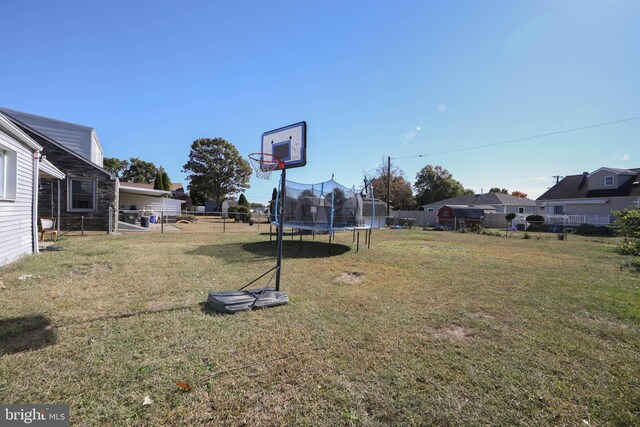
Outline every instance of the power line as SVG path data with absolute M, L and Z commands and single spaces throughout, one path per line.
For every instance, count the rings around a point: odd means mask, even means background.
M 629 118 L 601 123 L 558 131 L 546 133 L 510 140 L 494 143 L 449 150 L 424 154 L 402 157 L 391 158 L 392 160 L 416 158 L 441 154 L 472 150 L 507 144 L 555 135 L 571 132 L 593 128 L 611 125 L 630 121 L 640 119 L 640 116 L 637 116 Z

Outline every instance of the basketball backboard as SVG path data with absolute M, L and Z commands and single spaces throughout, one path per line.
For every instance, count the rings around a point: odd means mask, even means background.
M 306 165 L 306 123 L 305 121 L 263 133 L 262 138 L 261 152 L 271 154 L 280 158 L 283 163 L 285 169 L 301 167 Z

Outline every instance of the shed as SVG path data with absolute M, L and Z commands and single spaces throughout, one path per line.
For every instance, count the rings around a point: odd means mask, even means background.
M 371 198 L 363 198 L 362 205 L 363 213 L 362 213 L 364 224 L 376 229 L 381 229 L 386 227 L 387 209 L 386 203 L 379 199 L 374 199 L 373 204 Z
M 460 228 L 475 225 L 484 225 L 485 214 L 484 210 L 476 208 L 462 207 L 451 206 L 445 205 L 439 209 L 437 217 L 438 217 L 438 224 L 456 230 Z

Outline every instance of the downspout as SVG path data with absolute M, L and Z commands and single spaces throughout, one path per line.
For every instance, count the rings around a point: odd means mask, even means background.
M 33 253 L 38 254 L 39 253 L 38 240 L 37 216 L 38 210 L 39 169 L 40 152 L 37 150 L 33 150 L 33 184 L 32 207 L 32 231 Z

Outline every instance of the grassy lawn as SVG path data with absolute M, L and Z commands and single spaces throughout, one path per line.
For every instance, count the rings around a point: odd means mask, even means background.
M 287 306 L 232 315 L 213 315 L 202 305 L 209 291 L 236 289 L 274 265 L 275 244 L 269 246 L 266 225 L 259 230 L 241 224 L 242 233 L 194 233 L 187 224 L 183 233 L 110 236 L 65 237 L 61 240 L 62 252 L 45 252 L 0 269 L 0 403 L 70 403 L 72 423 L 86 425 L 283 425 L 640 425 L 640 273 L 624 266 L 625 259 L 612 251 L 613 240 L 570 236 L 564 243 L 551 234 L 529 240 L 459 233 L 394 230 L 374 231 L 372 249 L 356 252 L 349 233 L 337 234 L 337 244 L 329 256 L 326 236 L 306 237 L 301 254 L 298 240 L 286 240 L 282 285 L 292 301 Z M 176 385 L 178 381 L 189 384 L 191 392 Z M 142 405 L 148 395 L 154 403 Z

